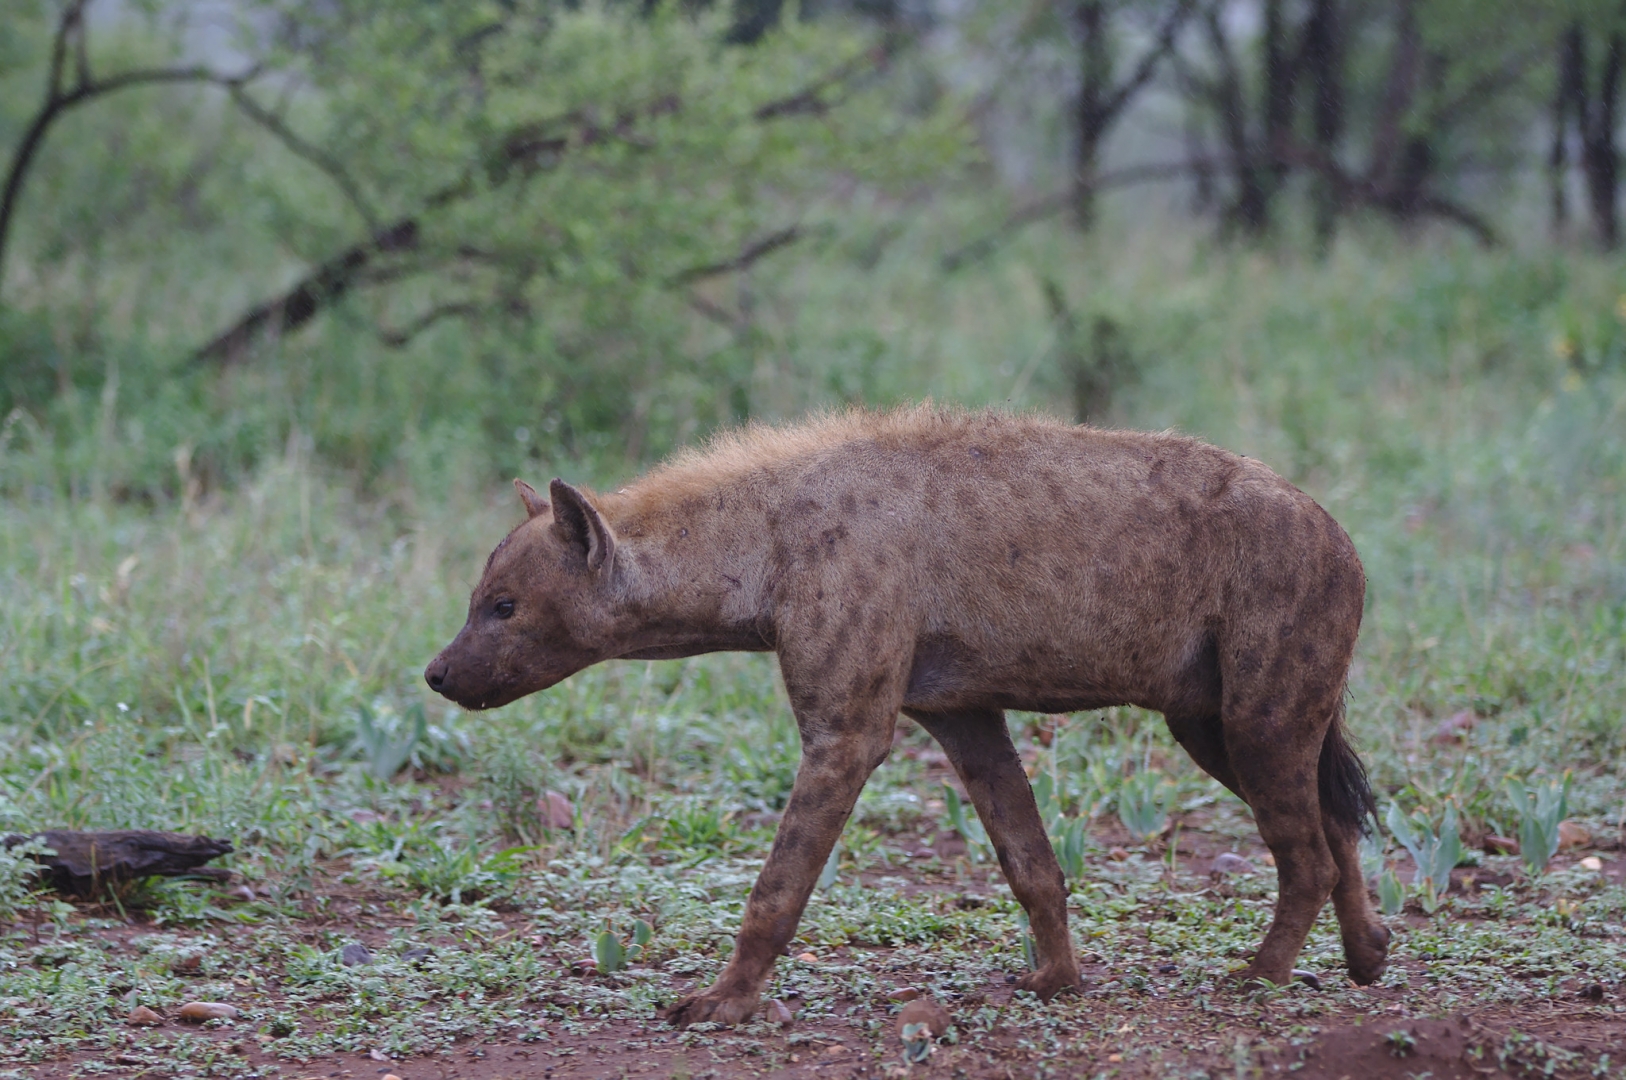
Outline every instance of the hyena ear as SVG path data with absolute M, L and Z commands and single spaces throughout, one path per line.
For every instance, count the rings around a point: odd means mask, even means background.
M 532 486 L 517 477 L 513 482 L 521 500 L 525 507 L 529 518 L 533 518 L 549 512 L 550 508 L 548 501 L 541 496 Z
M 560 479 L 553 479 L 550 488 L 556 530 L 566 541 L 579 547 L 585 555 L 588 569 L 596 573 L 608 568 L 613 557 L 616 544 L 615 536 L 607 523 L 582 492 Z

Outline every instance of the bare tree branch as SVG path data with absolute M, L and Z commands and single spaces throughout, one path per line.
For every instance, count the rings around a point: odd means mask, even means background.
M 772 252 L 796 242 L 804 235 L 800 227 L 792 226 L 780 230 L 748 246 L 732 259 L 682 270 L 667 279 L 667 285 L 676 287 L 691 284 L 702 279 L 741 271 Z
M 75 0 L 63 9 L 53 40 L 44 99 L 27 126 L 10 159 L 0 197 L 0 283 L 13 220 L 29 170 L 51 127 L 65 112 L 93 100 L 135 86 L 190 82 L 207 83 L 236 89 L 259 72 L 257 67 L 240 76 L 225 76 L 202 66 L 132 69 L 98 81 L 91 76 L 86 43 L 85 9 L 89 0 Z M 64 75 L 70 39 L 73 39 L 77 68 L 74 88 L 65 91 Z
M 294 131 L 277 115 L 261 106 L 240 83 L 228 87 L 232 100 L 245 115 L 269 132 L 293 153 L 311 163 L 331 179 L 362 218 L 370 232 L 379 232 L 380 224 L 376 214 L 362 196 L 359 186 L 337 160 L 306 141 Z

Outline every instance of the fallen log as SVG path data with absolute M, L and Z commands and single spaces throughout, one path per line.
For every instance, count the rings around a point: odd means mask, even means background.
M 189 876 L 224 881 L 230 878 L 230 870 L 202 865 L 234 849 L 229 841 L 200 836 L 145 830 L 87 832 L 63 830 L 49 830 L 34 834 L 5 836 L 3 843 L 7 849 L 32 840 L 42 841 L 54 854 L 33 854 L 56 890 L 84 897 L 94 893 L 99 885 L 125 882 L 148 876 Z

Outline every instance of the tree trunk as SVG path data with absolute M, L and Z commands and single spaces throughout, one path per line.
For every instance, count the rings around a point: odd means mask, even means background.
M 1552 229 L 1555 235 L 1561 235 L 1568 223 L 1569 215 L 1567 188 L 1569 165 L 1568 142 L 1571 127 L 1581 131 L 1584 139 L 1584 123 L 1587 112 L 1583 31 L 1580 22 L 1575 22 L 1568 27 L 1560 41 L 1552 120 L 1552 140 L 1548 164 Z
M 1073 173 L 1073 214 L 1076 227 L 1087 232 L 1095 222 L 1095 183 L 1101 140 L 1107 124 L 1106 98 L 1111 78 L 1105 7 L 1103 0 L 1081 0 L 1074 11 L 1080 40 L 1080 89 L 1075 111 L 1075 139 Z
M 1619 162 L 1615 134 L 1623 57 L 1622 33 L 1615 31 L 1609 37 L 1596 98 L 1591 102 L 1583 132 L 1582 157 L 1592 215 L 1600 242 L 1606 250 L 1613 250 L 1619 242 L 1617 207 L 1618 168 Z
M 1315 0 L 1304 31 L 1302 58 L 1305 73 L 1314 84 L 1313 121 L 1314 146 L 1321 163 L 1313 183 L 1314 226 L 1317 249 L 1323 254 L 1330 250 L 1345 195 L 1332 170 L 1344 129 L 1344 97 L 1343 44 L 1336 0 Z
M 1264 120 L 1263 151 L 1268 163 L 1269 188 L 1274 189 L 1280 185 L 1287 175 L 1286 145 L 1291 136 L 1295 112 L 1294 101 L 1297 65 L 1288 52 L 1282 0 L 1266 0 L 1264 12 Z

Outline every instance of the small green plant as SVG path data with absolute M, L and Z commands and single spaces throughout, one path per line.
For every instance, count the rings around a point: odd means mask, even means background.
M 20 912 L 34 903 L 39 895 L 37 887 L 39 864 L 34 860 L 34 855 L 49 855 L 55 852 L 41 839 L 31 839 L 10 847 L 0 844 L 0 923 L 15 919 Z
M 905 1064 L 923 1064 L 931 1054 L 933 1041 L 929 1024 L 922 1022 L 905 1024 L 900 1033 L 903 1045 L 902 1056 Z
M 477 845 L 470 844 L 463 847 L 431 846 L 421 854 L 408 857 L 399 862 L 382 864 L 379 871 L 386 876 L 399 878 L 409 885 L 434 898 L 452 904 L 473 903 L 504 892 L 516 882 L 523 871 L 527 856 L 537 849 L 533 846 L 510 847 L 487 856 L 482 855 Z
M 944 801 L 949 825 L 966 841 L 969 856 L 975 861 L 982 861 L 990 847 L 985 829 L 973 811 L 968 813 L 968 807 L 954 788 L 946 783 L 943 785 Z
M 1415 1051 L 1416 1040 L 1408 1031 L 1401 1029 L 1387 1033 L 1384 1038 L 1386 1046 L 1391 1056 L 1398 1058 L 1408 1057 Z
M 1029 971 L 1037 969 L 1036 951 L 1031 931 L 1029 918 L 1024 910 L 1019 909 L 1016 916 L 1019 930 L 1019 938 L 1023 953 L 1025 963 Z
M 634 959 L 644 953 L 653 937 L 653 928 L 646 920 L 635 920 L 629 942 L 624 942 L 609 928 L 599 933 L 594 943 L 594 958 L 597 969 L 601 974 L 613 974 L 623 969 Z
M 1448 804 L 1437 832 L 1432 827 L 1428 818 L 1419 811 L 1408 817 L 1401 812 L 1397 804 L 1391 803 L 1385 819 L 1388 828 L 1412 856 L 1416 868 L 1413 884 L 1417 888 L 1425 910 L 1432 914 L 1449 886 L 1450 872 L 1462 857 L 1464 849 L 1458 831 L 1458 821 L 1455 807 Z
M 1509 777 L 1505 786 L 1519 818 L 1518 836 L 1521 858 L 1531 875 L 1540 874 L 1557 851 L 1559 844 L 1559 825 L 1567 815 L 1572 774 L 1567 770 L 1560 781 L 1552 781 L 1540 786 Z
M 1386 867 L 1378 877 L 1377 886 L 1380 908 L 1385 915 L 1396 915 L 1403 909 L 1405 900 L 1405 889 L 1394 870 Z
M 818 878 L 816 887 L 821 891 L 825 890 L 835 883 L 839 875 L 841 845 L 839 842 L 834 845 Z
M 1034 795 L 1041 819 L 1045 824 L 1059 863 L 1066 876 L 1073 879 L 1082 878 L 1085 869 L 1084 858 L 1087 841 L 1087 820 L 1081 815 L 1071 818 L 1066 817 L 1055 789 L 1055 783 L 1049 773 L 1041 773 L 1033 784 Z
M 403 717 L 377 714 L 366 702 L 356 706 L 356 725 L 351 752 L 359 752 L 365 763 L 367 771 L 375 780 L 386 781 L 392 778 L 408 761 L 419 742 L 427 738 L 427 723 L 422 704 L 414 704 Z
M 737 839 L 731 813 L 720 810 L 715 804 L 691 803 L 666 816 L 659 845 L 667 849 L 707 855 L 725 852 L 735 845 Z
M 1125 780 L 1118 794 L 1118 815 L 1124 826 L 1138 843 L 1148 843 L 1162 832 L 1166 823 L 1171 790 L 1158 772 L 1142 771 Z

